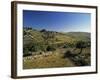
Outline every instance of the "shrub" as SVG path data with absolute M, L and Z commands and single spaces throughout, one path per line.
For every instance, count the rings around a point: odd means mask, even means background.
M 30 50 L 30 51 L 37 52 L 38 50 L 38 46 L 32 46 Z
M 76 43 L 76 48 L 86 48 L 87 45 L 86 44 L 84 41 L 80 41 Z
M 68 46 L 66 45 L 64 45 L 63 48 L 68 48 Z
M 47 47 L 46 45 L 42 44 L 40 46 L 40 50 L 45 52 Z
M 85 49 L 87 47 L 86 42 L 82 41 L 80 41 L 76 43 L 76 48 L 79 48 L 80 50 L 81 51 L 77 54 L 81 54 L 84 47 Z
M 57 49 L 53 46 L 49 46 L 51 45 L 47 46 L 47 49 L 45 50 L 49 51 L 53 51 Z
M 23 56 L 26 57 L 24 56 L 28 56 L 32 55 L 31 51 L 30 53 L 27 47 L 24 47 L 23 50 Z
M 23 35 L 27 35 L 27 33 L 24 29 L 23 31 Z
M 69 50 L 65 52 L 63 58 L 70 57 L 74 56 L 73 55 L 71 51 Z

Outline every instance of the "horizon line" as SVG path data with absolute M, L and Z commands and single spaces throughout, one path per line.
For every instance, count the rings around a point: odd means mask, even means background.
M 57 31 L 45 29 L 44 30 L 49 31 L 58 32 L 66 33 L 71 32 L 82 32 L 86 33 L 90 33 L 92 32 L 82 31 Z M 35 30 L 39 31 L 43 30 L 43 29 L 36 29 L 32 27 L 23 27 L 26 28 L 31 28 Z

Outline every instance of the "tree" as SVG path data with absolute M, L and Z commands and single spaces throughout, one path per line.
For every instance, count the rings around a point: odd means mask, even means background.
M 79 48 L 80 50 L 81 51 L 77 54 L 81 54 L 84 47 L 85 49 L 86 47 L 86 43 L 84 41 L 80 41 L 76 43 L 76 48 Z

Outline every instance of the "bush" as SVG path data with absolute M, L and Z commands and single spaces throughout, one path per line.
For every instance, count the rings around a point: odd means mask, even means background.
M 29 56 L 33 55 L 29 53 L 28 54 L 24 54 L 23 57 Z
M 85 42 L 84 41 L 80 41 L 76 43 L 76 48 L 86 48 L 87 46 Z
M 63 58 L 72 57 L 73 55 L 71 51 L 69 50 L 65 52 Z
M 47 47 L 47 46 L 43 44 L 40 46 L 40 50 L 45 52 Z
M 33 45 L 30 50 L 30 51 L 35 52 L 36 52 L 40 49 L 38 48 L 40 47 L 36 46 Z
M 51 45 L 47 46 L 47 49 L 45 50 L 49 51 L 53 51 L 57 49 L 53 46 L 49 46 Z
M 63 48 L 68 48 L 68 46 L 66 45 L 64 45 Z
M 26 57 L 24 56 L 29 56 L 33 54 L 31 53 L 30 53 L 27 47 L 24 47 L 23 50 L 23 56 Z
M 27 33 L 24 29 L 23 31 L 23 35 L 27 35 Z
M 76 48 L 79 48 L 80 50 L 81 51 L 77 54 L 81 54 L 84 47 L 85 49 L 87 47 L 87 43 L 83 41 L 78 41 L 76 44 Z

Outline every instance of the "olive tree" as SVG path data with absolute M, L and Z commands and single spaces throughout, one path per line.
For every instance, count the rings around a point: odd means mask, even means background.
M 76 48 L 79 48 L 80 50 L 81 51 L 77 54 L 81 54 L 84 47 L 85 49 L 87 45 L 86 44 L 84 41 L 78 41 L 76 44 Z

